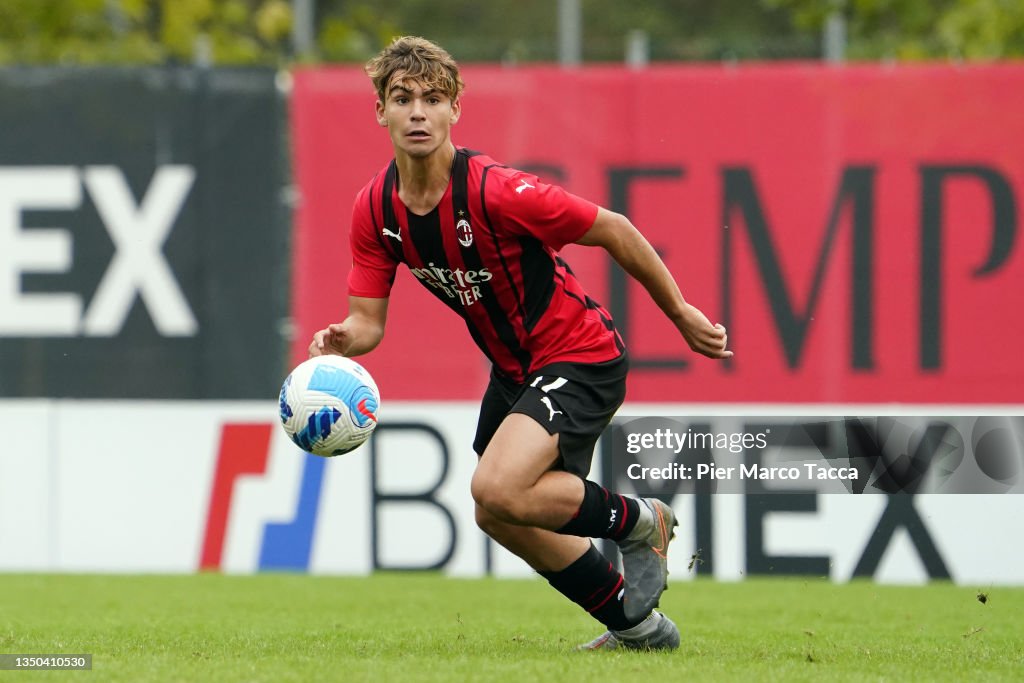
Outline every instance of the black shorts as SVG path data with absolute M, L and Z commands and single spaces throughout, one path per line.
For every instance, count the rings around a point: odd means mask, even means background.
M 492 369 L 490 381 L 482 401 L 474 445 L 477 455 L 482 454 L 505 417 L 511 413 L 521 413 L 532 417 L 551 434 L 559 434 L 560 468 L 585 479 L 590 469 L 595 444 L 625 398 L 626 380 L 629 365 L 628 356 L 624 353 L 619 358 L 600 363 L 554 363 L 535 371 L 521 385 L 501 376 Z

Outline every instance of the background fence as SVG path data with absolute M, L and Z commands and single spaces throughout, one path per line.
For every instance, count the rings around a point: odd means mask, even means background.
M 488 369 L 455 320 L 400 274 L 384 344 L 365 360 L 384 394 L 380 433 L 361 451 L 332 461 L 299 454 L 276 426 L 276 389 L 314 330 L 344 315 L 348 220 L 355 192 L 390 158 L 389 143 L 372 118 L 373 95 L 359 67 L 310 68 L 294 72 L 161 68 L 113 70 L 13 69 L 0 75 L 0 378 L 0 569 L 41 571 L 167 571 L 284 569 L 327 573 L 438 567 L 457 574 L 526 574 L 526 565 L 490 545 L 474 525 L 468 484 L 475 458 L 468 446 Z M 1024 66 L 831 67 L 798 64 L 648 68 L 466 67 L 469 88 L 454 140 L 630 215 L 662 253 L 689 298 L 729 327 L 735 360 L 715 365 L 683 352 L 676 332 L 601 253 L 573 246 L 565 254 L 594 297 L 608 304 L 630 344 L 635 362 L 625 413 L 636 415 L 849 415 L 1018 415 L 1024 402 L 1024 360 L 1018 352 L 1022 282 L 1019 203 L 1024 187 Z M 699 498 L 664 487 L 683 515 L 673 573 L 686 577 L 689 556 L 712 538 L 718 578 L 809 569 L 841 581 L 856 575 L 903 581 L 947 575 L 960 582 L 1023 583 L 1021 496 L 926 495 L 903 498 L 818 494 L 765 506 L 749 495 Z

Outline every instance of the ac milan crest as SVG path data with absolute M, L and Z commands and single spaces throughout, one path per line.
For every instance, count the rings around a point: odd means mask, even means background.
M 464 247 L 468 247 L 472 245 L 473 241 L 473 234 L 472 229 L 469 223 L 465 218 L 458 221 L 456 228 L 456 233 L 459 243 Z

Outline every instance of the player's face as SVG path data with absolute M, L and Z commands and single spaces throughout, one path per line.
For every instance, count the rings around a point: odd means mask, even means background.
M 425 89 L 419 81 L 404 79 L 399 75 L 392 79 L 384 102 L 378 101 L 376 107 L 378 122 L 387 128 L 396 153 L 400 151 L 414 158 L 425 158 L 449 142 L 451 125 L 457 121 L 460 113 L 459 100 L 453 101 L 440 90 Z

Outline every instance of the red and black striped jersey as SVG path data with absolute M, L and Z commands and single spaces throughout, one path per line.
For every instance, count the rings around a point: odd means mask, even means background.
M 464 319 L 472 338 L 501 374 L 520 382 L 533 371 L 552 362 L 603 362 L 620 356 L 624 347 L 608 312 L 587 294 L 557 251 L 580 238 L 593 224 L 599 207 L 556 186 L 540 182 L 536 176 L 504 166 L 484 155 L 459 147 L 454 157 L 450 182 L 440 203 L 425 217 L 411 213 L 400 200 L 398 170 L 393 159 L 356 197 L 350 236 L 353 265 L 348 278 L 350 296 L 388 298 L 399 263 L 403 263 L 426 288 Z

